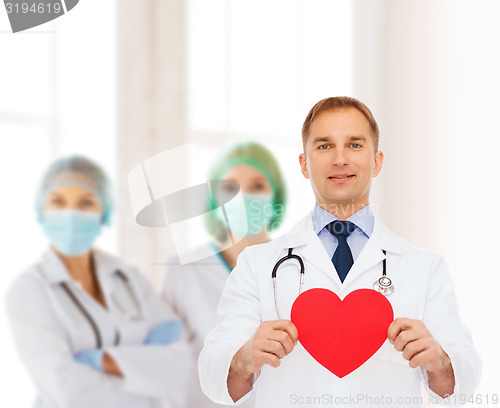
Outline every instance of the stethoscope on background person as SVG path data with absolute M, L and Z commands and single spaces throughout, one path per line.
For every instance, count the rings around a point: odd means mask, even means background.
M 273 268 L 271 276 L 273 283 L 273 289 L 275 308 L 278 318 L 281 319 L 281 317 L 278 309 L 277 296 L 277 273 L 280 266 L 286 261 L 292 259 L 296 259 L 299 263 L 300 268 L 299 271 L 300 276 L 299 281 L 299 290 L 298 295 L 302 294 L 303 282 L 304 284 L 305 269 L 304 262 L 300 256 L 292 253 L 293 249 L 289 247 L 287 255 L 278 260 Z M 383 260 L 383 267 L 382 276 L 374 282 L 373 289 L 386 296 L 388 296 L 394 292 L 394 286 L 391 280 L 387 275 L 386 257 Z M 386 250 L 381 251 L 386 255 Z
M 135 314 L 130 313 L 119 301 L 113 294 L 112 297 L 113 301 L 120 310 L 122 314 L 126 319 L 133 320 L 139 320 L 143 318 L 142 308 L 138 298 L 135 293 L 130 282 L 128 277 L 120 270 L 116 270 L 115 273 L 124 283 L 130 297 L 133 301 L 136 310 Z
M 118 300 L 115 296 L 111 296 L 112 300 L 126 319 L 131 320 L 141 320 L 143 315 L 141 305 L 138 298 L 133 289 L 128 277 L 120 270 L 116 270 L 114 273 L 125 285 L 128 293 L 134 304 L 137 313 L 133 314 L 129 313 Z M 96 348 L 102 348 L 102 336 L 95 320 L 75 295 L 66 282 L 62 282 L 61 285 L 63 289 L 89 323 L 96 339 Z M 117 330 L 115 338 L 115 345 L 119 345 L 120 337 Z

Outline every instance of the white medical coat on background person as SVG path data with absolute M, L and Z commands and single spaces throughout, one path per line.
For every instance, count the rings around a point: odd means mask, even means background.
M 85 292 L 80 284 L 72 279 L 58 256 L 50 248 L 42 257 L 41 262 L 30 268 L 17 279 L 9 290 L 7 298 L 7 310 L 18 351 L 38 389 L 39 397 L 34 406 L 56 408 L 107 408 L 112 407 L 129 408 L 153 408 L 162 406 L 162 400 L 184 380 L 192 364 L 188 346 L 184 338 L 164 346 L 144 346 L 143 342 L 150 331 L 158 324 L 166 320 L 178 319 L 171 310 L 152 289 L 148 281 L 133 268 L 115 257 L 98 250 L 92 251 L 96 274 L 106 302 L 107 310 Z M 97 347 L 96 336 L 88 320 L 63 288 L 64 282 L 95 322 L 101 336 L 103 349 L 116 361 L 124 377 L 99 372 L 79 363 L 74 360 L 74 355 Z M 116 274 L 118 269 L 129 279 L 130 287 Z M 132 289 L 140 306 L 139 310 L 131 294 Z M 125 311 L 132 316 L 140 314 L 141 318 L 130 318 L 125 315 Z
M 205 338 L 215 325 L 217 317 L 217 307 L 222 293 L 230 273 L 230 268 L 220 254 L 215 254 L 210 257 L 186 264 L 181 265 L 176 257 L 172 257 L 167 260 L 167 267 L 162 280 L 161 292 L 165 300 L 182 320 L 185 326 L 193 357 L 196 362 L 203 347 Z M 176 400 L 184 402 L 178 407 L 199 408 L 214 408 L 222 406 L 213 402 L 203 394 L 200 385 L 197 365 L 194 365 L 187 382 L 175 395 Z M 255 401 L 251 397 L 240 406 L 247 408 L 255 407 Z M 169 405 L 177 408 L 177 404 L 173 402 Z
M 289 233 L 268 243 L 247 248 L 240 256 L 223 292 L 218 311 L 218 323 L 207 337 L 199 359 L 199 370 L 202 389 L 212 400 L 229 405 L 236 405 L 255 393 L 257 408 L 280 407 L 344 406 L 394 406 L 421 407 L 421 383 L 423 382 L 433 402 L 447 403 L 458 402 L 461 395 L 470 396 L 477 387 L 482 367 L 480 359 L 473 346 L 469 331 L 460 321 L 452 281 L 442 257 L 410 244 L 390 231 L 376 217 L 373 232 L 342 284 L 322 243 L 313 229 L 311 217 L 309 215 Z M 447 402 L 429 389 L 426 371 L 418 367 L 414 370 L 388 340 L 364 365 L 343 378 L 339 378 L 315 361 L 302 346 L 299 341 L 292 352 L 282 360 L 278 369 L 265 364 L 256 378 L 252 390 L 235 404 L 228 393 L 227 378 L 231 362 L 235 354 L 253 335 L 263 321 L 277 320 L 271 275 L 275 263 L 287 253 L 288 248 L 293 248 L 293 254 L 300 255 L 305 263 L 304 291 L 314 288 L 326 288 L 337 294 L 342 299 L 353 290 L 370 288 L 382 274 L 382 260 L 387 257 L 387 276 L 393 281 L 395 292 L 387 297 L 393 308 L 394 316 L 422 320 L 436 340 L 450 357 L 455 377 L 454 395 Z M 298 294 L 299 277 L 297 261 L 291 260 L 284 263 L 277 272 L 277 295 L 280 314 L 283 319 L 290 319 L 291 307 Z

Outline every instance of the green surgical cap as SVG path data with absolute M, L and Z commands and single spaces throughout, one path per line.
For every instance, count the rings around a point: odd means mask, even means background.
M 222 179 L 229 169 L 237 165 L 243 164 L 248 165 L 253 167 L 264 175 L 268 181 L 273 191 L 273 198 L 274 214 L 269 222 L 268 229 L 270 231 L 278 228 L 281 224 L 284 214 L 286 203 L 286 187 L 283 177 L 276 160 L 270 151 L 259 143 L 251 142 L 247 142 L 237 144 L 224 151 L 216 160 L 209 173 L 209 180 L 218 180 Z M 219 232 L 220 228 L 216 219 L 210 216 L 206 223 L 207 228 L 212 235 L 217 239 L 222 240 Z M 212 201 L 210 210 L 215 209 L 215 203 Z

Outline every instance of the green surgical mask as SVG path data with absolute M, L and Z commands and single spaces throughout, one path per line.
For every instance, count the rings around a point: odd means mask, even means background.
M 267 226 L 274 214 L 273 197 L 273 193 L 263 194 L 250 194 L 242 193 L 243 200 L 234 199 L 228 202 L 224 206 L 228 218 L 228 222 L 224 222 L 235 237 L 240 238 L 257 235 Z M 225 202 L 225 200 L 220 201 Z

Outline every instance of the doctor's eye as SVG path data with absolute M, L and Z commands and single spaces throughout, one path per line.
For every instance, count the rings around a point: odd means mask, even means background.
M 65 200 L 60 197 L 53 197 L 48 200 L 48 204 L 52 205 L 50 206 L 60 207 L 65 205 Z
M 96 202 L 92 200 L 83 200 L 81 203 L 82 206 L 85 207 L 91 207 L 97 204 L 96 203 Z
M 228 194 L 235 195 L 239 190 L 239 186 L 235 183 L 222 183 L 219 189 L 219 194 L 225 194 L 230 195 Z
M 267 179 L 263 176 L 259 176 L 259 177 L 254 178 L 250 184 L 249 183 L 247 192 L 258 193 L 263 193 L 270 192 L 271 188 Z
M 354 149 L 358 149 L 362 148 L 362 145 L 358 143 L 352 143 L 351 142 L 350 147 Z
M 97 199 L 92 196 L 87 196 L 79 199 L 78 204 L 78 208 L 83 209 L 91 209 L 95 208 L 99 206 L 99 203 Z
M 331 146 L 327 144 L 321 144 L 323 145 L 319 145 L 318 148 L 320 150 L 326 150 Z
M 259 182 L 260 183 L 256 183 L 252 186 L 252 190 L 257 191 L 261 191 L 265 189 L 266 189 L 266 187 L 265 183 Z

